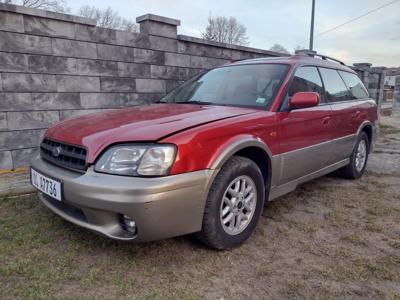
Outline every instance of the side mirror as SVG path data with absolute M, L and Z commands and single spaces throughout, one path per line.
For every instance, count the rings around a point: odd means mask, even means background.
M 312 107 L 317 106 L 320 102 L 320 96 L 318 93 L 314 92 L 297 92 L 297 93 L 293 95 L 289 102 L 289 108 L 292 109 L 298 109 Z

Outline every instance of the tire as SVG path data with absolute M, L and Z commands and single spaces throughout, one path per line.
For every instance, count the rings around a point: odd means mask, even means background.
M 223 166 L 215 178 L 210 188 L 205 206 L 202 225 L 202 230 L 196 234 L 197 238 L 206 245 L 212 248 L 222 250 L 230 249 L 240 245 L 248 239 L 254 230 L 257 224 L 263 209 L 265 197 L 265 187 L 263 177 L 261 172 L 257 165 L 251 160 L 247 158 L 238 156 L 232 156 Z M 224 225 L 222 223 L 229 219 L 231 220 Z M 245 187 L 245 192 L 241 194 Z
M 350 157 L 350 164 L 338 170 L 338 176 L 348 179 L 357 179 L 361 177 L 364 173 L 368 162 L 369 150 L 370 146 L 368 137 L 365 132 L 361 132 L 357 140 L 356 144 Z M 360 149 L 360 144 L 364 144 L 365 150 L 364 157 L 364 161 L 362 168 L 356 163 L 362 158 L 357 156 Z

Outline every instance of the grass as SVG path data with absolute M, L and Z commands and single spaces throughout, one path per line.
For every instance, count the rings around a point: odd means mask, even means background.
M 193 299 L 197 296 L 190 290 L 179 286 L 169 289 L 160 288 L 155 285 L 155 289 L 144 289 L 138 294 L 139 281 L 131 273 L 131 269 L 136 268 L 141 269 L 142 275 L 152 272 L 149 266 L 141 266 L 140 256 L 145 255 L 141 247 L 136 248 L 129 244 L 120 244 L 89 233 L 65 222 L 48 211 L 40 204 L 34 195 L 10 199 L 0 199 L 0 273 L 0 283 L 2 287 L 0 294 L 0 298 L 45 298 L 56 295 L 60 292 L 61 287 L 66 288 L 72 296 L 80 297 L 101 295 L 105 294 L 111 297 L 122 297 L 126 295 L 136 295 L 142 299 L 182 298 Z M 169 283 L 177 280 L 171 272 L 164 277 Z M 104 286 L 112 286 L 112 291 L 103 291 Z M 98 291 L 90 295 L 85 291 Z

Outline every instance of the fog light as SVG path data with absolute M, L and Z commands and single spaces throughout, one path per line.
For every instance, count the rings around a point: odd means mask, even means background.
M 123 215 L 122 218 L 123 224 L 126 230 L 131 233 L 134 234 L 136 234 L 137 230 L 136 224 L 134 220 L 128 216 L 127 215 Z

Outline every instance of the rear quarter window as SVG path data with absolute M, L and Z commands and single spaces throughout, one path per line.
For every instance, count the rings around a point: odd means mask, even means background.
M 351 73 L 343 71 L 338 71 L 345 82 L 349 90 L 350 94 L 350 96 L 354 99 L 361 99 L 368 98 L 369 96 L 367 91 L 365 87 L 362 82 L 356 74 Z

